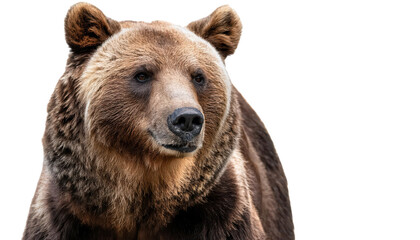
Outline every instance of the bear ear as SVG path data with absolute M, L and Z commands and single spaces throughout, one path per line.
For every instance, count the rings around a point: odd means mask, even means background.
M 118 22 L 106 17 L 99 9 L 92 5 L 87 3 L 77 3 L 70 8 L 65 19 L 65 33 L 66 41 L 70 48 L 75 52 L 85 52 L 94 49 L 103 43 L 109 37 L 120 30 L 120 25 Z
M 187 28 L 199 36 L 203 38 L 212 44 L 218 51 L 223 58 L 224 59 L 229 55 L 233 54 L 237 47 L 241 34 L 242 29 L 242 25 L 239 17 L 233 9 L 226 5 L 218 8 L 209 16 L 199 20 L 190 23 Z

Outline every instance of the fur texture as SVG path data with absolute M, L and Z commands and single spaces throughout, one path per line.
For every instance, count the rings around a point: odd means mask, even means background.
M 235 51 L 239 41 L 242 26 L 236 13 L 226 5 L 217 9 L 209 16 L 191 23 L 185 28 L 159 21 L 149 23 L 128 21 L 118 22 L 107 17 L 98 9 L 90 4 L 78 3 L 70 9 L 65 20 L 66 40 L 71 50 L 65 72 L 57 84 L 48 106 L 48 114 L 43 142 L 45 156 L 43 169 L 30 210 L 23 239 L 294 239 L 292 218 L 285 175 L 271 140 L 259 118 L 231 83 L 224 66 L 224 59 Z M 197 147 L 195 151 L 184 153 L 165 148 L 167 144 L 179 145 L 179 139 L 171 133 L 166 125 L 166 117 L 179 107 L 194 107 L 203 113 L 204 121 L 201 133 L 187 144 Z M 139 71 L 148 81 L 136 81 Z M 195 81 L 197 75 L 201 81 Z

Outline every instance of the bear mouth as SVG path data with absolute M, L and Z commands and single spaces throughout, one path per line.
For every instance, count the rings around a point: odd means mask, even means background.
M 189 153 L 194 151 L 197 149 L 197 145 L 195 145 L 191 142 L 183 142 L 180 144 L 165 144 L 159 141 L 158 140 L 155 135 L 151 130 L 148 130 L 148 132 L 157 143 L 161 146 L 167 149 L 183 153 Z
M 173 150 L 184 153 L 187 153 L 192 152 L 197 149 L 197 146 L 192 146 L 188 144 L 182 145 L 165 144 L 162 144 L 162 146 L 168 149 Z

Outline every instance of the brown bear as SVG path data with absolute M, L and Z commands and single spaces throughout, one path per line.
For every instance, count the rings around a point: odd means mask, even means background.
M 48 114 L 43 142 L 45 156 L 43 168 L 29 214 L 23 239 L 275 239 L 295 239 L 286 178 L 272 142 L 261 120 L 231 83 L 225 68 L 224 59 L 234 52 L 238 44 L 242 27 L 238 16 L 229 6 L 222 6 L 207 17 L 189 24 L 186 28 L 161 21 L 150 22 L 116 21 L 106 17 L 98 8 L 86 3 L 79 3 L 70 8 L 65 19 L 65 32 L 70 51 L 65 73 L 58 82 L 48 106 Z

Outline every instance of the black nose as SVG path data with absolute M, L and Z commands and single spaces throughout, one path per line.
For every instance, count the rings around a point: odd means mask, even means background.
M 183 108 L 178 108 L 169 116 L 167 120 L 169 129 L 176 135 L 180 137 L 184 141 L 190 141 L 196 136 L 200 133 L 204 120 L 202 113 L 198 109 L 189 107 L 185 107 Z

